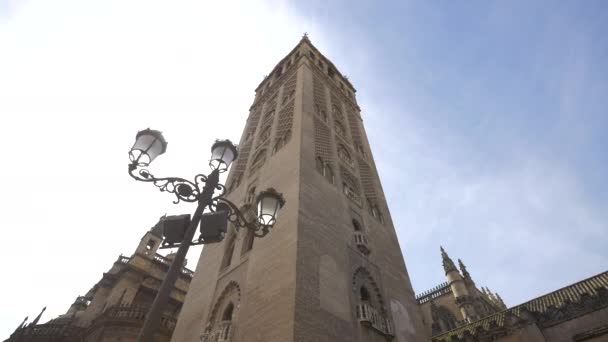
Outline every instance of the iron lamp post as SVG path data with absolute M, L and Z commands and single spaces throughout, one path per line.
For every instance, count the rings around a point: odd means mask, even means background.
M 228 140 L 217 140 L 212 147 L 209 165 L 212 170 L 208 175 L 197 174 L 192 181 L 175 177 L 156 178 L 146 169 L 154 159 L 166 151 L 167 143 L 160 131 L 146 129 L 137 133 L 135 142 L 129 153 L 130 160 L 129 173 L 135 180 L 153 183 L 163 192 L 173 193 L 176 197 L 175 204 L 181 201 L 199 203 L 191 218 L 187 215 L 175 216 L 163 222 L 164 240 L 162 248 L 179 247 L 148 313 L 142 329 L 138 337 L 138 342 L 151 342 L 160 322 L 162 314 L 168 302 L 170 294 L 182 269 L 190 245 L 219 242 L 223 239 L 228 222 L 233 223 L 235 229 L 245 228 L 252 230 L 255 236 L 262 237 L 266 235 L 275 223 L 279 212 L 285 203 L 282 195 L 272 188 L 261 192 L 257 197 L 257 219 L 249 221 L 235 204 L 223 197 L 226 191 L 225 186 L 219 183 L 219 175 L 227 170 L 238 155 L 237 147 Z M 201 233 L 197 241 L 193 239 L 200 222 Z

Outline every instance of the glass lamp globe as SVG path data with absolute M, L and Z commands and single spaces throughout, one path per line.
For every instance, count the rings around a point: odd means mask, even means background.
M 217 140 L 213 145 L 211 149 L 212 153 L 211 159 L 209 163 L 210 167 L 214 170 L 219 170 L 219 172 L 223 172 L 227 170 L 231 164 L 238 156 L 238 152 L 236 146 L 229 140 Z
M 167 147 L 167 143 L 160 131 L 148 129 L 137 132 L 135 143 L 129 153 L 129 155 L 131 162 L 139 166 L 147 166 L 157 157 L 165 152 Z
M 275 224 L 279 212 L 284 205 L 285 201 L 281 194 L 275 190 L 275 189 L 271 188 L 267 190 L 260 193 L 257 198 L 258 215 L 258 219 L 259 223 L 263 226 L 271 226 Z

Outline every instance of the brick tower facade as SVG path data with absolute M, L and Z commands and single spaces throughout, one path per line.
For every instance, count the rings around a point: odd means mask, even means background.
M 355 97 L 355 89 L 305 36 L 259 85 L 240 143 L 240 156 L 232 167 L 227 182 L 228 198 L 236 203 L 245 204 L 253 202 L 258 189 L 273 187 L 282 192 L 287 202 L 276 225 L 266 237 L 254 239 L 249 232 L 230 230 L 223 242 L 204 248 L 171 341 L 231 341 L 235 342 L 344 341 L 421 341 L 427 339 L 419 310 L 380 183 Z

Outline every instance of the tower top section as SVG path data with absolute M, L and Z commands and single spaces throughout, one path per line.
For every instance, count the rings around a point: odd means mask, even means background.
M 354 101 L 356 90 L 348 78 L 341 73 L 334 64 L 317 49 L 312 43 L 307 33 L 304 33 L 298 44 L 282 59 L 277 64 L 258 86 L 255 90 L 257 97 L 271 88 L 272 84 L 276 82 L 283 74 L 284 70 L 293 63 L 300 63 L 301 60 L 308 59 L 309 63 L 318 67 L 344 92 L 346 96 Z
M 457 271 L 457 269 L 454 263 L 442 247 L 440 247 L 442 259 L 442 263 L 446 274 L 452 271 Z

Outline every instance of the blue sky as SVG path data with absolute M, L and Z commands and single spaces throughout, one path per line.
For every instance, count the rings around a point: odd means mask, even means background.
M 601 1 L 565 2 L 306 1 L 242 1 L 207 3 L 195 0 L 164 1 L 148 0 L 56 0 L 0 0 L 0 125 L 3 129 L 3 142 L 20 148 L 5 148 L 0 178 L 7 180 L 0 195 L 1 208 L 11 208 L 3 223 L 4 255 L 0 265 L 6 274 L 19 275 L 20 282 L 3 282 L 0 301 L 12 310 L 0 311 L 0 336 L 8 335 L 25 315 L 34 316 L 47 304 L 46 320 L 65 311 L 77 295 L 85 293 L 120 254 L 131 254 L 141 236 L 163 213 L 178 214 L 193 210 L 186 205 L 175 206 L 154 188 L 134 183 L 126 174 L 126 154 L 136 131 L 149 126 L 163 131 L 170 143 L 168 153 L 154 162 L 158 174 L 193 175 L 205 167 L 206 151 L 216 137 L 238 140 L 257 84 L 298 41 L 307 30 L 312 41 L 354 84 L 366 127 L 414 288 L 418 293 L 444 281 L 438 245 L 443 245 L 454 259 L 462 258 L 477 283 L 498 292 L 510 306 L 606 270 L 608 263 L 608 158 L 607 153 L 608 95 L 608 5 Z M 200 248 L 189 253 L 190 267 L 194 267 Z M 28 241 L 26 252 L 16 241 Z
M 608 37 L 608 13 L 605 2 L 405 2 L 364 2 L 315 3 L 298 9 L 340 38 L 338 45 L 330 54 L 336 64 L 354 83 L 385 190 L 415 289 L 420 292 L 443 280 L 438 248 L 441 243 L 453 258 L 462 257 L 477 282 L 499 292 L 509 305 L 513 305 L 607 269 L 608 215 L 608 139 L 605 132 L 608 127 Z

